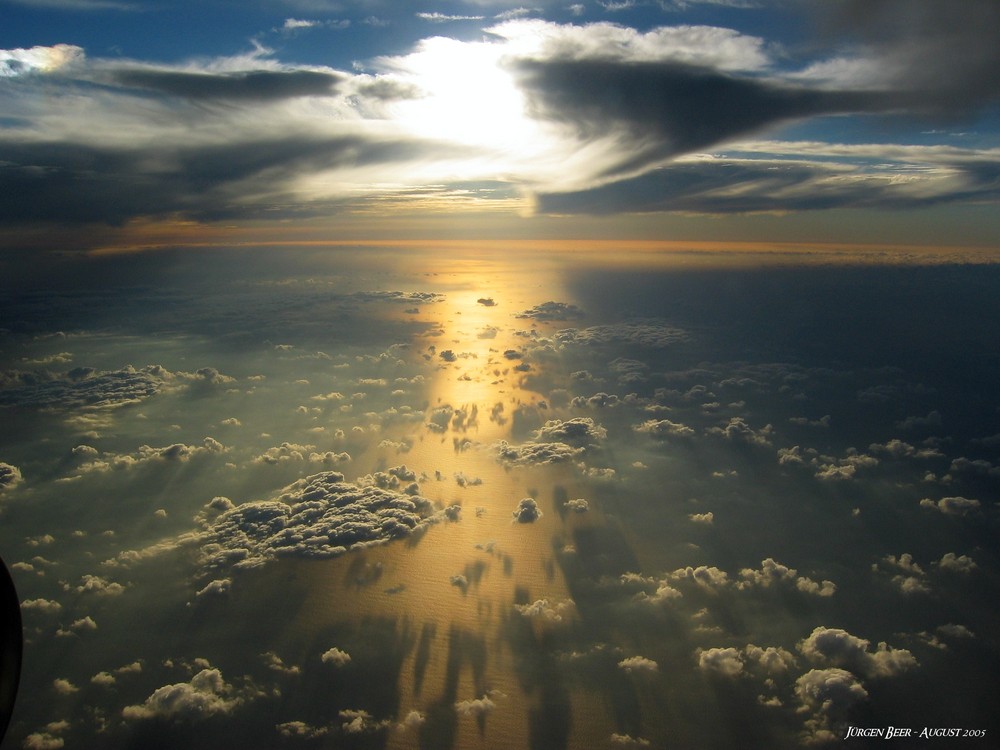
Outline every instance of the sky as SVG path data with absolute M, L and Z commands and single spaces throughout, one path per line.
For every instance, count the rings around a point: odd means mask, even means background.
M 430 4 L 304 0 L 242 3 L 121 0 L 4 0 L 0 41 L 0 176 L 6 198 L 0 211 L 0 242 L 12 249 L 104 250 L 278 237 L 290 242 L 389 239 L 604 239 L 872 243 L 997 247 L 999 54 L 992 39 L 999 11 L 991 0 L 948 3 L 937 0 L 809 3 L 792 0 L 677 0 L 533 4 L 469 2 Z

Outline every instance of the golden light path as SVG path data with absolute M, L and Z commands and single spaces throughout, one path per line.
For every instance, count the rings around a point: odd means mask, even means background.
M 506 350 L 518 351 L 523 340 L 513 332 L 531 328 L 531 321 L 514 318 L 515 313 L 551 299 L 569 299 L 554 274 L 537 265 L 529 272 L 483 258 L 470 258 L 429 273 L 447 301 L 423 308 L 431 320 L 441 323 L 439 334 L 413 341 L 413 357 L 429 356 L 435 373 L 427 385 L 428 409 L 423 423 L 386 431 L 380 438 L 390 441 L 412 440 L 412 448 L 401 454 L 389 447 L 375 447 L 353 459 L 352 468 L 358 475 L 403 463 L 425 477 L 420 492 L 443 507 L 460 503 L 461 521 L 432 526 L 415 544 L 398 542 L 350 554 L 312 568 L 318 572 L 310 581 L 310 602 L 296 628 L 318 631 L 335 620 L 389 617 L 406 624 L 418 640 L 401 665 L 398 680 L 399 722 L 413 709 L 430 716 L 454 713 L 454 748 L 496 748 L 529 747 L 529 713 L 539 708 L 537 691 L 523 688 L 511 642 L 511 631 L 529 628 L 540 638 L 546 628 L 566 627 L 576 615 L 556 558 L 576 526 L 602 522 L 597 513 L 559 513 L 553 494 L 557 484 L 572 498 L 578 497 L 573 465 L 504 468 L 490 448 L 497 440 L 524 441 L 511 435 L 518 407 L 539 405 L 543 397 L 522 387 L 519 360 L 505 357 Z M 613 730 L 605 709 L 590 693 L 579 691 L 571 697 L 572 733 L 568 747 L 591 747 L 598 736 L 604 743 Z M 525 619 L 513 606 L 546 600 L 563 620 Z M 544 514 L 533 523 L 516 523 L 512 515 L 521 498 L 534 497 Z M 421 747 L 418 730 L 387 730 L 387 748 Z M 482 723 L 455 705 L 486 698 L 494 704 Z M 374 585 L 351 585 L 371 578 Z

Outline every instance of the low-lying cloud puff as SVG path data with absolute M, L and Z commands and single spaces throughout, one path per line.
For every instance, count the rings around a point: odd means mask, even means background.
M 798 576 L 796 570 L 776 561 L 772 557 L 762 560 L 760 569 L 745 568 L 740 571 L 740 581 L 735 585 L 740 589 L 745 589 L 754 586 L 769 587 L 775 584 L 786 583 L 795 586 L 799 591 L 825 597 L 832 596 L 836 590 L 836 586 L 833 582 L 826 580 L 819 583 L 809 578 Z
M 696 583 L 703 588 L 712 591 L 718 588 L 728 585 L 729 581 L 728 574 L 715 566 L 704 566 L 693 567 L 689 566 L 685 568 L 678 569 L 669 575 L 672 580 L 690 580 Z
M 820 627 L 815 628 L 809 636 L 798 643 L 797 648 L 806 657 L 814 662 L 831 666 L 841 667 L 872 677 L 882 677 L 895 675 L 917 666 L 918 662 L 909 650 L 891 648 L 884 642 L 880 642 L 874 652 L 869 650 L 870 641 L 854 636 L 844 629 Z
M 514 608 L 522 617 L 556 623 L 563 621 L 565 615 L 573 611 L 575 606 L 572 601 L 568 601 L 550 603 L 548 599 L 540 599 L 530 604 L 521 605 L 515 604 Z
M 656 673 L 660 670 L 657 662 L 642 656 L 638 656 L 628 657 L 618 662 L 618 667 L 629 673 Z
M 436 520 L 429 501 L 417 495 L 378 485 L 399 484 L 398 476 L 386 473 L 385 482 L 347 482 L 342 473 L 329 471 L 301 479 L 288 486 L 273 500 L 247 502 L 225 511 L 208 525 L 203 536 L 204 544 L 202 550 L 205 565 L 210 568 L 228 566 L 253 567 L 280 556 L 327 557 L 341 554 L 351 547 L 377 544 L 407 536 L 422 525 Z
M 256 696 L 256 692 L 251 690 L 240 690 L 225 682 L 219 669 L 207 668 L 197 673 L 189 682 L 163 686 L 155 690 L 142 704 L 126 706 L 122 711 L 122 717 L 128 720 L 161 718 L 178 719 L 200 719 L 212 716 L 229 714 L 248 700 Z
M 762 446 L 771 446 L 770 438 L 773 432 L 773 426 L 768 424 L 761 428 L 754 430 L 742 417 L 731 417 L 725 426 L 708 428 L 705 433 L 718 435 L 730 441 L 744 442 L 751 445 Z
M 346 652 L 336 647 L 332 647 L 320 656 L 322 663 L 330 664 L 336 667 L 342 667 L 351 662 L 351 656 Z
M 28 600 L 21 601 L 21 608 L 22 612 L 38 612 L 42 614 L 56 614 L 62 610 L 62 606 L 58 601 L 41 598 Z
M 21 483 L 23 479 L 21 472 L 19 468 L 10 464 L 4 462 L 0 462 L 0 492 L 7 490 Z
M 106 453 L 102 457 L 81 464 L 77 469 L 77 474 L 101 473 L 128 470 L 151 465 L 175 462 L 186 462 L 196 457 L 225 453 L 228 449 L 221 442 L 209 436 L 204 438 L 201 445 L 190 445 L 178 443 L 162 447 L 140 446 L 135 453 L 127 454 Z
M 511 445 L 504 439 L 494 444 L 493 448 L 500 462 L 509 466 L 541 465 L 571 461 L 584 452 L 584 448 L 576 448 L 561 442 L 526 442 L 519 445 Z
M 735 648 L 729 647 L 727 648 L 709 648 L 698 652 L 698 665 L 701 670 L 732 677 L 743 672 L 743 663 L 741 653 Z
M 459 701 L 454 704 L 455 709 L 458 714 L 463 716 L 482 717 L 492 712 L 496 706 L 495 702 L 486 694 L 480 698 L 474 699 L 467 699 Z
M 971 511 L 977 510 L 981 505 L 980 500 L 956 496 L 942 498 L 936 502 L 928 498 L 921 499 L 920 506 L 937 510 L 946 515 L 964 516 Z
M 515 521 L 519 523 L 531 523 L 542 517 L 543 513 L 533 498 L 524 498 L 519 503 L 517 507 L 512 514 Z
M 660 321 L 647 321 L 591 326 L 583 329 L 569 328 L 558 331 L 555 335 L 556 341 L 562 344 L 582 345 L 629 344 L 652 348 L 665 348 L 689 340 L 690 336 L 685 330 Z
M 970 556 L 964 555 L 957 555 L 953 551 L 943 555 L 938 564 L 942 570 L 968 574 L 979 567 Z
M 547 301 L 517 314 L 516 318 L 531 319 L 542 321 L 564 321 L 584 317 L 584 311 L 575 305 L 563 302 Z
M 808 744 L 817 744 L 838 739 L 830 726 L 840 720 L 852 706 L 868 697 L 868 693 L 858 679 L 848 671 L 835 667 L 823 669 L 813 669 L 799 677 L 795 684 L 795 694 L 801 705 L 802 713 L 811 713 L 811 717 L 806 720 L 804 738 Z
M 361 734 L 377 732 L 385 729 L 391 723 L 387 720 L 377 720 L 368 712 L 362 709 L 345 709 L 338 712 L 338 716 L 342 720 L 341 729 L 346 734 Z
M 638 425 L 633 425 L 633 430 L 639 433 L 648 434 L 653 437 L 661 439 L 673 437 L 690 437 L 696 432 L 691 428 L 683 424 L 674 422 L 668 419 L 650 419 Z
M 701 670 L 732 678 L 744 674 L 747 667 L 759 669 L 766 675 L 784 674 L 796 664 L 795 656 L 781 647 L 763 647 L 749 644 L 741 650 L 733 647 L 701 649 L 697 650 L 698 665 Z
M 559 420 L 549 420 L 540 428 L 536 431 L 534 437 L 539 441 L 556 441 L 580 447 L 596 445 L 607 436 L 608 431 L 589 417 L 577 417 L 565 421 Z
M 0 405 L 10 405 L 66 409 L 85 408 L 94 409 L 109 409 L 139 402 L 169 388 L 180 388 L 195 385 L 213 385 L 233 383 L 234 379 L 213 368 L 202 368 L 194 372 L 170 371 L 160 365 L 148 365 L 138 369 L 128 365 L 118 370 L 99 371 L 91 367 L 77 367 L 63 373 L 54 373 L 46 371 L 7 371 L 0 374 Z

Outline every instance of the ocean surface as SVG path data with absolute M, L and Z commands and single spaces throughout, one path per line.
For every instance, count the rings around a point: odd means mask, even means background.
M 244 247 L 59 258 L 7 277 L 0 301 L 0 549 L 21 599 L 25 646 L 20 692 L 3 748 L 675 748 L 875 747 L 883 738 L 845 737 L 850 728 L 909 729 L 895 747 L 993 747 L 1000 731 L 995 701 L 1000 682 L 1000 266 L 977 259 L 822 252 L 576 252 L 517 247 Z M 960 741 L 931 735 L 941 727 L 967 733 Z

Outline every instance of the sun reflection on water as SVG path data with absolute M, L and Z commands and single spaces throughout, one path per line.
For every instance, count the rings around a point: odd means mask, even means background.
M 351 554 L 323 566 L 322 578 L 311 583 L 314 605 L 307 616 L 316 630 L 333 620 L 388 616 L 409 624 L 418 637 L 400 667 L 397 688 L 400 718 L 412 710 L 421 710 L 429 723 L 419 732 L 388 732 L 387 748 L 417 748 L 438 732 L 454 737 L 454 747 L 528 747 L 529 727 L 524 718 L 539 709 L 537 691 L 525 682 L 523 645 L 541 642 L 547 628 L 568 626 L 576 616 L 558 560 L 573 527 L 593 523 L 595 519 L 562 511 L 563 497 L 576 491 L 573 466 L 506 468 L 496 460 L 495 443 L 524 439 L 513 434 L 518 409 L 545 412 L 544 398 L 526 386 L 526 373 L 538 374 L 543 365 L 523 355 L 523 332 L 533 327 L 515 314 L 563 293 L 554 275 L 502 272 L 493 261 L 468 259 L 434 278 L 446 299 L 418 310 L 421 319 L 435 322 L 431 333 L 411 342 L 409 356 L 425 360 L 431 373 L 425 383 L 427 408 L 422 422 L 392 427 L 383 434 L 386 444 L 354 459 L 359 472 L 405 463 L 420 476 L 420 493 L 440 507 L 462 506 L 457 520 L 440 523 L 406 541 Z M 532 497 L 542 513 L 533 523 L 518 523 L 513 516 L 520 500 Z M 545 600 L 559 622 L 523 617 L 517 609 Z M 573 731 L 591 731 L 604 712 L 591 704 L 579 709 L 589 717 Z M 590 701 L 584 693 L 574 701 Z

